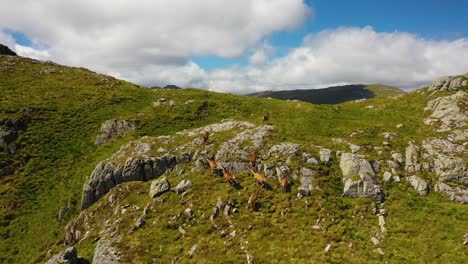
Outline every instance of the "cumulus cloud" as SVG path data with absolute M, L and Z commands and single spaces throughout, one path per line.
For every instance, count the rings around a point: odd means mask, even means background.
M 252 65 L 241 68 L 237 67 L 211 72 L 207 77 L 206 86 L 212 90 L 221 91 L 236 91 L 241 93 L 265 90 L 309 89 L 320 88 L 336 85 L 362 83 L 379 83 L 397 86 L 403 88 L 416 88 L 428 84 L 440 76 L 460 74 L 468 72 L 468 61 L 462 58 L 468 57 L 468 39 L 460 39 L 452 41 L 443 41 L 427 40 L 408 33 L 382 33 L 374 31 L 370 26 L 362 28 L 341 28 L 333 30 L 328 30 L 306 36 L 301 46 L 291 50 L 286 56 L 275 59 L 263 65 Z
M 134 76 L 162 65 L 179 66 L 190 65 L 188 58 L 193 55 L 202 56 L 217 56 L 225 58 L 239 57 L 247 50 L 255 46 L 265 37 L 276 31 L 291 30 L 302 24 L 311 13 L 310 8 L 301 0 L 239 0 L 235 1 L 201 0 L 194 1 L 178 0 L 140 0 L 136 1 L 78 0 L 72 1 L 50 0 L 10 0 L 6 8 L 0 9 L 0 27 L 6 28 L 24 33 L 36 43 L 40 43 L 54 60 L 66 64 L 85 66 L 103 72 L 117 72 L 124 76 Z

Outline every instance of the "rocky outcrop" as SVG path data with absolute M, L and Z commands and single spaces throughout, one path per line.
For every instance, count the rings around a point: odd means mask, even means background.
M 344 182 L 343 196 L 348 197 L 368 197 L 379 203 L 383 202 L 384 195 L 382 191 L 370 162 L 365 159 L 366 156 L 349 153 L 343 153 L 341 156 L 340 167 L 342 171 L 343 177 L 342 181 Z
M 0 45 L 0 55 L 7 55 L 12 56 L 16 56 L 18 55 L 6 46 L 1 44 Z
M 462 127 L 468 123 L 468 117 L 466 107 L 466 103 L 468 100 L 468 93 L 462 91 L 458 91 L 458 92 L 454 94 L 449 96 L 441 97 L 435 99 L 428 102 L 424 110 L 431 112 L 430 116 L 424 120 L 425 125 L 430 125 L 439 124 L 439 127 L 437 131 L 441 132 L 450 130 L 451 128 L 458 127 Z
M 189 189 L 193 186 L 192 182 L 189 180 L 183 180 L 179 182 L 179 184 L 175 187 L 170 190 L 173 191 L 179 194 L 183 193 Z
M 46 264 L 78 264 L 79 260 L 78 261 L 77 249 L 74 247 L 70 247 L 55 255 L 46 262 Z
M 106 120 L 101 126 L 100 134 L 97 137 L 95 143 L 97 145 L 102 144 L 113 138 L 126 136 L 125 135 L 125 133 L 130 130 L 135 130 L 137 126 L 135 122 L 126 120 Z
M 298 190 L 297 197 L 300 198 L 310 195 L 313 188 L 312 181 L 313 183 L 313 178 L 311 177 L 301 177 L 300 184 L 300 185 L 298 188 Z
M 110 242 L 104 238 L 102 238 L 97 242 L 94 254 L 92 263 L 95 264 L 121 264 L 120 259 L 116 249 L 112 246 Z
M 275 145 L 270 148 L 269 152 L 269 156 L 272 157 L 279 157 L 281 156 L 286 157 L 290 157 L 297 156 L 299 152 L 299 144 L 287 143 L 280 143 L 282 144 Z
M 409 173 L 417 172 L 421 170 L 421 165 L 419 162 L 419 148 L 417 144 L 414 143 L 416 142 L 411 141 L 406 149 L 405 160 L 405 171 Z
M 408 181 L 415 190 L 418 191 L 421 196 L 424 196 L 428 194 L 429 187 L 426 181 L 418 177 L 413 175 L 413 176 L 406 177 Z
M 467 204 L 468 202 L 468 191 L 466 188 L 462 188 L 458 186 L 451 186 L 447 184 L 439 182 L 434 187 L 435 191 L 444 193 L 448 195 L 449 200 L 460 203 Z
M 165 155 L 160 157 L 152 157 L 145 159 L 140 159 L 133 157 L 129 157 L 124 164 L 120 164 L 113 159 L 112 158 L 99 163 L 83 186 L 83 190 L 81 208 L 84 209 L 88 207 L 104 195 L 113 187 L 124 182 L 135 181 L 147 181 L 158 177 L 168 171 L 172 170 L 176 166 L 177 156 Z
M 468 74 L 464 74 L 466 75 L 456 76 L 450 76 L 442 77 L 434 82 L 429 86 L 428 91 L 447 91 L 456 90 L 460 88 L 468 85 Z

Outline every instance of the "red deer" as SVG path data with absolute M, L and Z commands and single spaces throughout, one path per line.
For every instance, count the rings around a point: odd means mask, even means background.
M 259 197 L 260 190 L 258 190 L 250 196 L 248 200 L 248 205 L 252 207 L 255 210 L 258 197 Z
M 257 156 L 256 154 L 252 154 L 249 159 L 249 165 L 253 168 L 256 164 Z
M 252 171 L 254 175 L 255 178 L 260 185 L 265 186 L 267 184 L 267 180 L 265 176 L 259 173 Z
M 234 186 L 236 184 L 235 179 L 235 177 L 224 168 L 223 169 L 223 175 L 227 182 L 230 184 Z
M 283 190 L 284 192 L 288 183 L 287 179 L 286 177 L 282 177 L 280 184 L 280 185 Z
M 218 167 L 216 162 L 214 161 L 216 160 L 208 159 L 207 160 L 207 161 L 211 170 L 213 171 L 213 173 L 217 174 L 218 170 Z
M 203 144 L 207 144 L 209 139 L 209 132 L 206 131 L 202 136 L 202 142 Z
M 268 122 L 269 120 L 270 115 L 268 112 L 264 114 L 262 119 L 264 123 Z

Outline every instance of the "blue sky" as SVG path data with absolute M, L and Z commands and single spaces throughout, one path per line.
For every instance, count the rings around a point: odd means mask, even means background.
M 11 0 L 7 0 L 9 9 L 0 9 L 0 42 L 7 44 L 21 55 L 89 69 L 148 86 L 174 84 L 185 87 L 196 87 L 223 92 L 244 93 L 264 90 L 313 89 L 334 85 L 357 83 L 381 83 L 410 89 L 426 85 L 441 76 L 468 73 L 468 61 L 460 58 L 468 58 L 468 0 L 399 0 L 387 1 L 365 0 L 250 0 L 224 1 L 200 0 L 193 1 L 177 0 L 122 0 L 109 5 L 107 0 L 41 0 L 40 4 Z

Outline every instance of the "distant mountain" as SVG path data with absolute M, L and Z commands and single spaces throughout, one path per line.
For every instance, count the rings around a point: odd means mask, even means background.
M 154 86 L 150 88 L 157 89 L 183 89 L 180 87 L 175 85 L 169 84 L 171 85 L 167 85 L 163 87 L 155 86 Z
M 7 47 L 7 46 L 0 44 L 0 55 L 5 55 L 16 56 L 18 55 Z
M 381 96 L 388 96 L 406 93 L 405 92 L 395 87 L 380 85 L 369 85 L 357 84 L 355 85 L 348 85 L 331 87 L 320 89 L 294 90 L 272 91 L 267 91 L 249 94 L 246 96 L 257 97 L 262 97 L 264 98 L 269 97 L 277 99 L 290 100 L 298 100 L 315 104 L 336 104 L 354 100 L 365 99 Z

